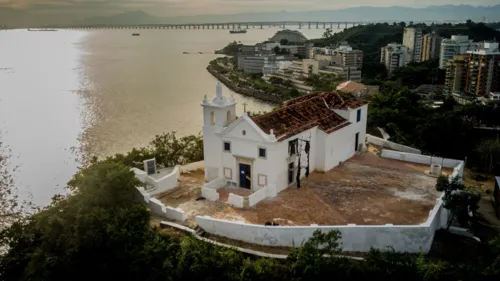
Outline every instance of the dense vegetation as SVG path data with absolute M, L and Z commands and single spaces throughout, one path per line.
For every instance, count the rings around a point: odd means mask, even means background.
M 364 52 L 363 73 L 365 79 L 381 79 L 385 78 L 385 68 L 380 65 L 380 52 L 381 48 L 389 43 L 402 43 L 404 27 L 408 25 L 404 22 L 391 24 L 387 23 L 383 23 L 355 26 L 334 34 L 329 30 L 326 31 L 323 38 L 311 40 L 316 46 L 326 46 L 338 44 L 342 41 L 347 41 L 353 48 L 362 50 Z M 422 28 L 424 33 L 437 32 L 442 38 L 449 38 L 453 35 L 461 34 L 462 35 L 469 35 L 470 38 L 476 41 L 492 40 L 496 38 L 500 38 L 500 32 L 482 23 L 475 23 L 469 20 L 467 23 L 457 24 L 435 24 L 427 25 L 424 23 L 418 24 L 414 24 L 410 22 L 408 26 L 418 27 Z
M 203 160 L 203 139 L 201 135 L 191 135 L 178 138 L 174 132 L 158 135 L 151 141 L 149 146 L 146 147 L 136 148 L 125 154 L 117 154 L 106 159 L 106 161 L 121 163 L 127 166 L 142 169 L 144 168 L 143 161 L 149 159 L 156 158 L 156 163 L 159 168 L 170 167 L 199 161 Z M 93 164 L 97 162 L 97 157 L 92 160 Z
M 468 166 L 486 172 L 500 172 L 500 145 L 496 131 L 480 130 L 474 127 L 481 125 L 496 127 L 500 126 L 500 110 L 493 105 L 485 105 L 474 103 L 463 106 L 458 105 L 452 97 L 441 96 L 445 103 L 440 107 L 436 109 L 426 106 L 418 95 L 413 93 L 406 88 L 398 86 L 395 82 L 389 81 L 381 84 L 381 92 L 371 97 L 368 122 L 368 126 L 385 128 L 391 136 L 391 141 L 419 148 L 426 154 L 464 160 L 467 156 Z

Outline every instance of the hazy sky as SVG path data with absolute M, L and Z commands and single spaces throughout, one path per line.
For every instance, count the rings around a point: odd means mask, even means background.
M 68 14 L 93 15 L 114 14 L 130 10 L 141 10 L 159 16 L 215 14 L 225 14 L 272 11 L 298 11 L 332 9 L 337 9 L 360 6 L 400 6 L 423 7 L 431 5 L 461 4 L 478 5 L 499 5 L 499 0 L 375 0 L 279 0 L 0 0 L 0 7 L 6 7 L 34 11 L 45 14 L 58 14 L 63 13 Z

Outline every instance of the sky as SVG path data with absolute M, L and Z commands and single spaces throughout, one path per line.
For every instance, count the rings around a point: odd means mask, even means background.
M 361 6 L 397 6 L 424 7 L 432 5 L 462 4 L 475 5 L 499 5 L 499 0 L 375 0 L 277 0 L 0 0 L 0 7 L 7 7 L 42 14 L 58 14 L 88 16 L 110 15 L 133 10 L 141 10 L 156 16 L 174 16 L 195 15 L 228 14 L 287 11 L 330 10 Z

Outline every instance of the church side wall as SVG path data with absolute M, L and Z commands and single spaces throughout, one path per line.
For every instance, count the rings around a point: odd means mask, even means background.
M 355 153 L 355 147 L 354 143 L 355 139 L 355 133 L 352 124 L 348 126 L 340 129 L 326 136 L 325 143 L 325 171 L 328 171 L 343 162 L 352 157 Z
M 295 183 L 296 174 L 298 171 L 298 156 L 292 156 L 290 157 L 288 148 L 289 142 L 295 139 L 310 140 L 310 145 L 309 168 L 310 173 L 316 169 L 316 165 L 317 161 L 316 158 L 318 154 L 318 150 L 321 151 L 321 140 L 318 145 L 317 137 L 318 132 L 317 126 L 280 142 L 279 149 L 279 163 L 277 163 L 280 168 L 278 175 L 278 179 L 276 184 L 277 192 L 279 192 L 285 189 L 289 186 L 288 180 L 289 164 L 293 162 L 294 164 L 295 170 L 293 178 Z M 305 142 L 302 142 L 302 147 L 301 166 L 306 168 L 307 164 L 307 155 L 304 150 L 305 148 Z M 301 171 L 301 178 L 305 176 L 306 171 L 303 168 Z

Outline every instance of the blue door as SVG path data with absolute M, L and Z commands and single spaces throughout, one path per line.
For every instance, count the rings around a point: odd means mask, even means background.
M 240 176 L 240 187 L 244 188 L 251 189 L 251 169 L 250 165 L 244 164 L 239 164 Z

